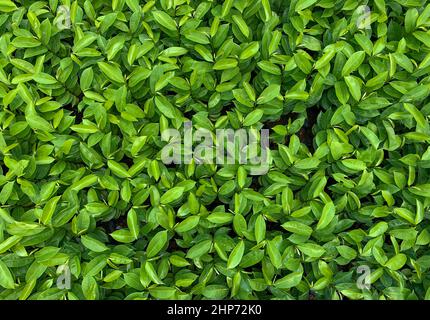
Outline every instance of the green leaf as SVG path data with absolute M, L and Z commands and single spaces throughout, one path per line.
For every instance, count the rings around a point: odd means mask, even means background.
M 7 13 L 12 12 L 18 9 L 14 3 L 12 1 L 8 0 L 0 0 L 0 12 L 5 12 Z
M 407 260 L 407 256 L 405 254 L 401 253 L 398 254 L 394 256 L 385 263 L 385 267 L 386 267 L 393 271 L 398 270 L 403 267 Z
M 245 251 L 245 245 L 243 241 L 240 241 L 235 247 L 232 251 L 228 259 L 227 263 L 227 267 L 228 269 L 232 269 L 239 265 L 240 261 L 241 262 L 243 255 Z
M 0 243 L 0 254 L 1 254 L 5 252 L 17 244 L 22 238 L 21 236 L 13 235 L 9 237 L 1 242 Z
M 51 223 L 51 219 L 55 211 L 57 204 L 61 197 L 62 196 L 58 196 L 51 198 L 44 206 L 41 218 L 41 222 L 46 225 Z
M 121 69 L 117 65 L 104 62 L 98 62 L 97 64 L 104 75 L 109 79 L 114 82 L 122 84 L 125 82 L 124 79 Z
M 300 0 L 296 2 L 295 8 L 295 12 L 299 12 L 311 6 L 317 2 L 319 0 Z
M 82 281 L 82 292 L 87 300 L 97 300 L 97 299 L 99 295 L 99 290 L 98 285 L 94 277 L 90 276 L 85 276 Z
M 192 216 L 188 217 L 177 225 L 175 228 L 175 231 L 180 233 L 187 232 L 194 229 L 199 223 L 200 219 L 200 217 L 198 216 Z
M 267 253 L 274 267 L 278 269 L 281 268 L 282 264 L 282 258 L 280 253 L 273 240 L 267 242 L 266 247 Z
M 259 243 L 265 239 L 266 229 L 266 224 L 263 216 L 261 215 L 259 215 L 256 220 L 255 225 L 255 238 L 257 242 L 258 243 Z
M 269 102 L 279 96 L 280 92 L 280 86 L 275 84 L 268 86 L 260 95 L 257 100 L 257 104 L 264 104 Z
M 232 69 L 237 66 L 238 63 L 236 59 L 230 58 L 223 58 L 225 59 L 221 59 L 216 62 L 213 67 L 214 70 L 225 70 Z
M 90 174 L 79 180 L 75 182 L 71 185 L 71 189 L 77 191 L 87 188 L 93 185 L 98 182 L 98 178 L 96 175 L 92 174 Z
M 315 64 L 315 69 L 317 69 L 318 70 L 323 68 L 328 65 L 333 58 L 336 54 L 335 48 L 331 47 L 328 49 L 327 49 L 321 57 L 320 60 L 319 58 Z
M 128 169 L 127 169 L 119 163 L 113 160 L 108 160 L 107 164 L 109 168 L 110 169 L 111 169 L 114 174 L 120 178 L 127 178 L 132 176 L 128 173 Z
M 376 149 L 379 147 L 380 141 L 378 137 L 374 132 L 369 129 L 365 127 L 360 127 L 360 132 L 362 133 L 375 149 Z
M 155 99 L 155 104 L 162 114 L 168 118 L 173 119 L 177 117 L 177 112 L 173 105 L 172 105 L 168 99 L 163 96 L 156 96 Z
M 329 202 L 324 205 L 321 216 L 317 224 L 316 229 L 317 230 L 323 229 L 324 228 L 328 226 L 333 219 L 335 215 L 335 207 L 333 203 L 334 202 Z
M 84 246 L 90 250 L 94 252 L 102 252 L 110 249 L 103 243 L 102 242 L 87 235 L 83 235 L 82 237 L 81 235 L 81 241 Z
M 167 231 L 165 230 L 166 231 L 161 231 L 156 234 L 151 240 L 148 245 L 147 250 L 146 248 L 147 257 L 150 258 L 158 254 L 163 247 L 164 247 L 168 240 Z
M 125 229 L 120 229 L 122 230 L 117 230 L 113 232 L 110 234 L 113 239 L 119 242 L 124 243 L 130 243 L 134 241 L 135 239 L 133 235 L 129 230 Z
M 376 237 L 380 235 L 385 233 L 388 229 L 388 225 L 386 222 L 382 221 L 380 221 L 372 227 L 369 231 L 368 236 L 372 237 Z
M 357 77 L 353 76 L 345 76 L 345 82 L 353 98 L 357 101 L 359 101 L 361 98 L 361 83 L 359 79 Z
M 304 243 L 306 244 L 301 244 L 297 246 L 299 250 L 305 254 L 306 255 L 313 258 L 318 258 L 322 256 L 325 252 L 325 249 L 319 245 L 311 243 Z
M 168 204 L 173 202 L 181 198 L 184 192 L 184 188 L 182 187 L 175 187 L 167 191 L 161 196 L 160 200 L 161 204 Z
M 6 289 L 14 289 L 15 287 L 14 279 L 13 278 L 12 274 L 9 269 L 4 262 L 0 260 L 0 286 Z
M 223 299 L 228 295 L 229 289 L 226 287 L 222 285 L 213 284 L 207 286 L 203 289 L 202 293 L 205 298 L 210 299 L 218 300 Z
M 248 114 L 245 118 L 243 122 L 243 126 L 250 126 L 258 122 L 262 117 L 264 112 L 260 109 L 255 109 L 255 110 Z
M 406 110 L 412 115 L 417 124 L 418 125 L 423 128 L 424 128 L 428 127 L 428 123 L 425 119 L 422 113 L 412 104 L 408 103 L 404 103 L 403 105 Z
M 212 244 L 212 240 L 204 240 L 196 244 L 188 250 L 186 257 L 191 259 L 195 259 L 200 257 L 205 254 L 208 253 L 211 248 Z
M 85 48 L 92 44 L 97 38 L 97 35 L 93 33 L 87 33 L 77 41 L 76 41 L 74 46 L 73 47 L 73 51 L 76 53 L 80 53 L 78 52 Z
M 284 277 L 280 279 L 276 280 L 274 284 L 276 288 L 283 289 L 288 289 L 296 287 L 300 282 L 302 278 L 302 272 L 293 272 Z
M 305 170 L 307 170 L 317 168 L 320 163 L 320 161 L 314 157 L 310 158 L 302 159 L 298 161 L 293 165 L 298 169 Z
M 366 169 L 366 165 L 363 161 L 355 159 L 345 159 L 347 160 L 342 160 L 342 164 L 349 169 L 355 171 L 362 171 Z
M 166 299 L 170 299 L 174 297 L 176 292 L 176 289 L 174 288 L 162 286 L 158 286 L 158 287 L 151 288 L 150 287 L 149 292 L 154 298 L 163 300 Z
M 260 49 L 260 45 L 259 43 L 254 41 L 255 42 L 252 42 L 247 46 L 244 48 L 240 55 L 240 60 L 245 60 L 249 59 L 253 57 L 258 53 Z
M 286 230 L 299 235 L 305 236 L 309 236 L 311 235 L 313 231 L 312 228 L 302 223 L 295 221 L 289 221 L 281 225 Z
M 139 235 L 140 231 L 139 224 L 136 211 L 133 209 L 132 209 L 128 212 L 127 217 L 127 224 L 131 234 L 132 234 L 135 239 L 137 239 Z
M 174 19 L 165 12 L 163 11 L 155 10 L 151 12 L 156 22 L 163 27 L 167 29 L 172 31 L 176 31 L 176 23 Z
M 343 77 L 348 75 L 354 71 L 358 69 L 358 67 L 362 64 L 364 60 L 366 55 L 364 51 L 357 51 L 352 54 L 348 59 L 343 67 L 342 72 L 341 72 Z
M 225 0 L 223 3 L 221 13 L 221 18 L 223 18 L 228 15 L 233 5 L 234 1 L 232 0 Z
M 56 79 L 52 76 L 46 73 L 39 73 L 33 75 L 33 80 L 34 80 L 38 83 L 46 85 L 55 84 L 57 83 L 57 79 Z
M 237 26 L 244 36 L 248 38 L 250 34 L 249 29 L 247 24 L 241 16 L 237 15 L 233 15 L 232 18 L 234 22 Z
M 146 261 L 144 265 L 144 271 L 154 283 L 159 284 L 163 284 L 163 282 L 159 277 L 156 272 L 152 263 L 148 261 Z

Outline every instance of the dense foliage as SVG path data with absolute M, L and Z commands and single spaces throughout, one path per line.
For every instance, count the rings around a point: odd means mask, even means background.
M 426 0 L 139 0 L 0 0 L 0 299 L 419 299 L 430 298 L 430 214 L 430 124 L 430 7 Z M 161 161 L 162 131 L 168 128 L 182 129 L 186 121 L 192 121 L 193 129 L 270 129 L 270 165 L 267 174 L 251 176 L 249 164 L 166 164 Z

